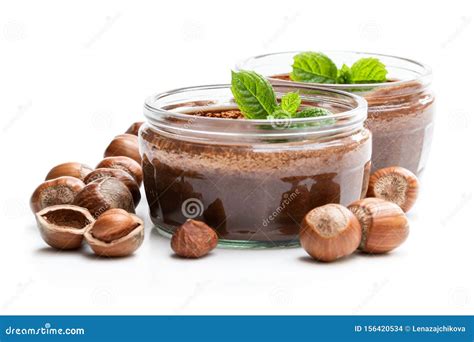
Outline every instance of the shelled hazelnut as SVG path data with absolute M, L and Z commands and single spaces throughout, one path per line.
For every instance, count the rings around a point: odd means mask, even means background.
M 138 136 L 139 129 L 140 129 L 144 122 L 135 122 L 129 127 L 125 133 L 134 135 Z
M 64 176 L 69 176 L 77 178 L 84 181 L 84 179 L 93 169 L 87 165 L 75 162 L 67 162 L 69 163 L 64 163 L 57 165 L 50 170 L 45 179 L 45 180 L 49 180 Z
M 171 247 L 175 253 L 179 256 L 187 258 L 200 258 L 207 254 L 217 246 L 218 241 L 218 237 L 216 233 L 213 229 L 203 222 L 190 219 L 188 219 L 185 223 L 178 228 L 173 235 L 171 241 Z
M 417 177 L 410 171 L 401 167 L 388 167 L 377 171 L 371 175 L 368 188 L 367 197 L 374 197 L 386 200 L 397 204 L 404 212 L 408 212 L 412 207 L 417 199 L 419 186 Z
M 103 157 L 120 156 L 125 156 L 130 158 L 136 161 L 141 165 L 141 158 L 139 150 L 138 137 L 134 135 L 130 134 L 122 134 L 115 137 L 106 149 Z
M 62 204 L 72 204 L 78 193 L 82 191 L 85 186 L 84 182 L 77 178 L 69 176 L 65 176 L 45 181 L 36 188 L 30 199 L 30 206 L 33 212 L 35 213 L 47 207 Z
M 95 222 L 85 233 L 85 238 L 96 255 L 108 257 L 121 257 L 130 255 L 138 249 L 144 240 L 144 223 L 139 217 L 122 209 L 110 209 L 98 218 Z
M 121 181 L 128 189 L 132 195 L 135 208 L 139 204 L 141 197 L 140 190 L 137 183 L 133 177 L 129 174 L 121 169 L 117 169 L 99 168 L 91 172 L 84 180 L 85 184 L 88 184 L 92 182 L 103 178 L 112 177 L 117 179 Z
M 409 226 L 407 218 L 401 208 L 395 204 L 391 202 L 376 198 L 365 198 L 349 205 L 349 210 L 352 211 L 357 218 L 362 228 L 362 237 L 359 249 L 364 252 L 371 253 L 386 253 L 400 246 L 407 238 L 409 231 Z
M 51 247 L 64 250 L 69 249 L 76 249 L 81 247 L 85 231 L 91 227 L 95 220 L 87 209 L 71 205 L 62 205 L 49 206 L 35 214 L 37 223 L 43 240 Z
M 337 204 L 328 204 L 323 206 L 316 208 L 307 213 L 303 220 L 300 232 L 300 241 L 302 246 L 310 256 L 319 261 L 330 262 L 351 254 L 356 250 L 360 243 L 362 234 L 360 225 L 357 219 L 348 209 L 341 205 Z
M 117 208 L 123 209 L 133 214 L 135 208 L 132 195 L 128 189 L 120 180 L 110 177 L 106 178 L 98 179 L 86 185 L 82 191 L 78 193 L 74 201 L 74 204 L 88 209 L 93 216 L 96 219 L 108 210 L 110 209 Z
M 108 157 L 102 160 L 96 167 L 96 169 L 101 168 L 121 169 L 130 174 L 136 181 L 139 187 L 141 186 L 143 179 L 143 173 L 141 165 L 134 160 L 128 157 L 122 156 L 116 156 L 114 157 Z

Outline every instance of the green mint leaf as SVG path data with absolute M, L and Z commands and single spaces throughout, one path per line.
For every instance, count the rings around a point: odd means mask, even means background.
M 295 117 L 300 118 L 316 117 L 333 115 L 332 114 L 329 110 L 328 110 L 324 108 L 314 107 L 308 107 L 310 108 L 306 108 L 301 111 L 297 113 Z
M 376 83 L 385 82 L 386 80 L 387 71 L 385 65 L 381 61 L 376 58 L 362 58 L 355 62 L 351 67 L 351 83 L 361 84 L 370 83 Z
M 239 108 L 245 117 L 249 119 L 264 119 L 273 113 L 277 107 L 277 101 L 272 87 L 266 79 L 257 73 L 250 71 L 242 71 L 236 72 L 232 71 L 232 79 L 231 90 L 234 96 L 236 102 Z
M 292 71 L 290 74 L 290 78 L 295 81 L 317 83 L 325 83 L 332 84 L 336 83 L 337 77 L 337 67 L 331 59 L 322 53 L 310 52 L 305 52 L 295 55 L 292 67 Z
M 295 114 L 297 111 L 301 103 L 301 99 L 298 93 L 293 92 L 289 92 L 282 97 L 281 102 L 281 109 L 291 114 Z
M 344 63 L 339 71 L 338 69 L 337 83 L 340 84 L 348 84 L 352 83 L 352 73 L 351 68 L 350 68 L 345 64 Z

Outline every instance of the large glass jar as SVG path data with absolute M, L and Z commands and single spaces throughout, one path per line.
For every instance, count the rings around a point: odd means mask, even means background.
M 370 166 L 371 146 L 371 133 L 362 126 L 367 114 L 367 104 L 363 98 L 344 92 L 307 87 L 303 85 L 273 86 L 278 100 L 289 91 L 298 91 L 305 107 L 314 106 L 327 108 L 335 114 L 330 117 L 317 117 L 287 120 L 251 120 L 240 118 L 216 118 L 212 113 L 238 113 L 229 84 L 179 89 L 151 97 L 146 100 L 144 113 L 148 120 L 141 129 L 139 134 L 141 151 L 143 158 L 144 183 L 152 221 L 161 233 L 168 236 L 189 218 L 203 221 L 216 230 L 220 239 L 220 245 L 240 248 L 298 246 L 299 225 L 304 215 L 312 208 L 329 203 L 349 204 L 365 195 Z
M 368 102 L 368 117 L 366 124 L 373 134 L 372 170 L 392 166 L 402 166 L 417 174 L 421 173 L 425 166 L 431 143 L 433 131 L 434 97 L 430 87 L 432 77 L 430 68 L 420 63 L 404 58 L 370 53 L 331 51 L 323 52 L 332 59 L 339 68 L 344 63 L 350 66 L 360 58 L 371 57 L 377 58 L 386 65 L 388 72 L 388 82 L 375 84 L 314 84 L 320 87 L 348 91 L 364 97 Z M 293 57 L 300 52 L 283 52 L 252 57 L 238 64 L 237 69 L 244 70 L 253 70 L 269 78 L 272 83 L 289 84 L 306 84 L 291 81 L 289 77 L 293 62 Z

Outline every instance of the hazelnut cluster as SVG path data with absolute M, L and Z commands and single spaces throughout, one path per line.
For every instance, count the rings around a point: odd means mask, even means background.
M 75 249 L 80 248 L 84 238 L 95 253 L 100 256 L 118 257 L 132 254 L 142 244 L 144 237 L 144 223 L 134 212 L 141 199 L 140 188 L 143 178 L 137 133 L 142 123 L 134 123 L 125 133 L 114 138 L 105 151 L 104 158 L 95 169 L 83 164 L 75 162 L 63 163 L 52 168 L 47 175 L 44 182 L 37 187 L 31 196 L 30 203 L 31 208 L 35 215 L 41 235 L 46 243 L 52 247 L 59 249 Z
M 347 208 L 338 204 L 329 204 L 311 210 L 304 218 L 300 233 L 300 241 L 302 246 L 310 256 L 319 261 L 330 262 L 351 254 L 357 250 L 367 253 L 375 254 L 386 253 L 400 246 L 407 238 L 409 231 L 408 219 L 405 214 L 415 203 L 418 193 L 418 181 L 415 175 L 406 169 L 399 167 L 390 167 L 376 171 L 370 178 L 367 197 L 350 204 Z

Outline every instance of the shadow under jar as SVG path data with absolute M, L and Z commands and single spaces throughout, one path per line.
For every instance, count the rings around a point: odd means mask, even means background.
M 416 174 L 420 174 L 425 167 L 433 135 L 434 96 L 430 88 L 432 76 L 430 68 L 420 63 L 404 58 L 371 53 L 331 51 L 324 52 L 339 68 L 344 63 L 350 66 L 360 58 L 375 57 L 385 64 L 388 72 L 388 81 L 384 83 L 368 84 L 324 84 L 310 83 L 319 87 L 347 91 L 364 97 L 368 103 L 368 117 L 366 121 L 366 127 L 370 129 L 373 135 L 372 171 L 391 166 L 401 166 L 408 169 Z M 286 84 L 310 84 L 291 81 L 289 75 L 292 69 L 293 57 L 300 52 L 284 52 L 258 56 L 247 59 L 236 67 L 240 70 L 252 70 L 265 76 L 273 83 Z
M 349 93 L 301 86 L 273 86 L 278 100 L 286 93 L 298 91 L 302 99 L 302 107 L 318 106 L 328 109 L 335 114 L 331 116 L 274 121 L 270 120 L 250 120 L 242 118 L 234 101 L 229 85 L 217 85 L 181 89 L 157 95 L 146 100 L 144 113 L 148 120 L 141 129 L 139 135 L 143 161 L 144 183 L 152 220 L 162 234 L 168 236 L 189 218 L 203 221 L 216 230 L 220 239 L 219 245 L 237 248 L 262 248 L 298 246 L 299 225 L 304 215 L 313 208 L 329 203 L 341 203 L 346 205 L 365 196 L 370 168 L 371 133 L 362 126 L 367 114 L 367 105 L 364 99 Z

